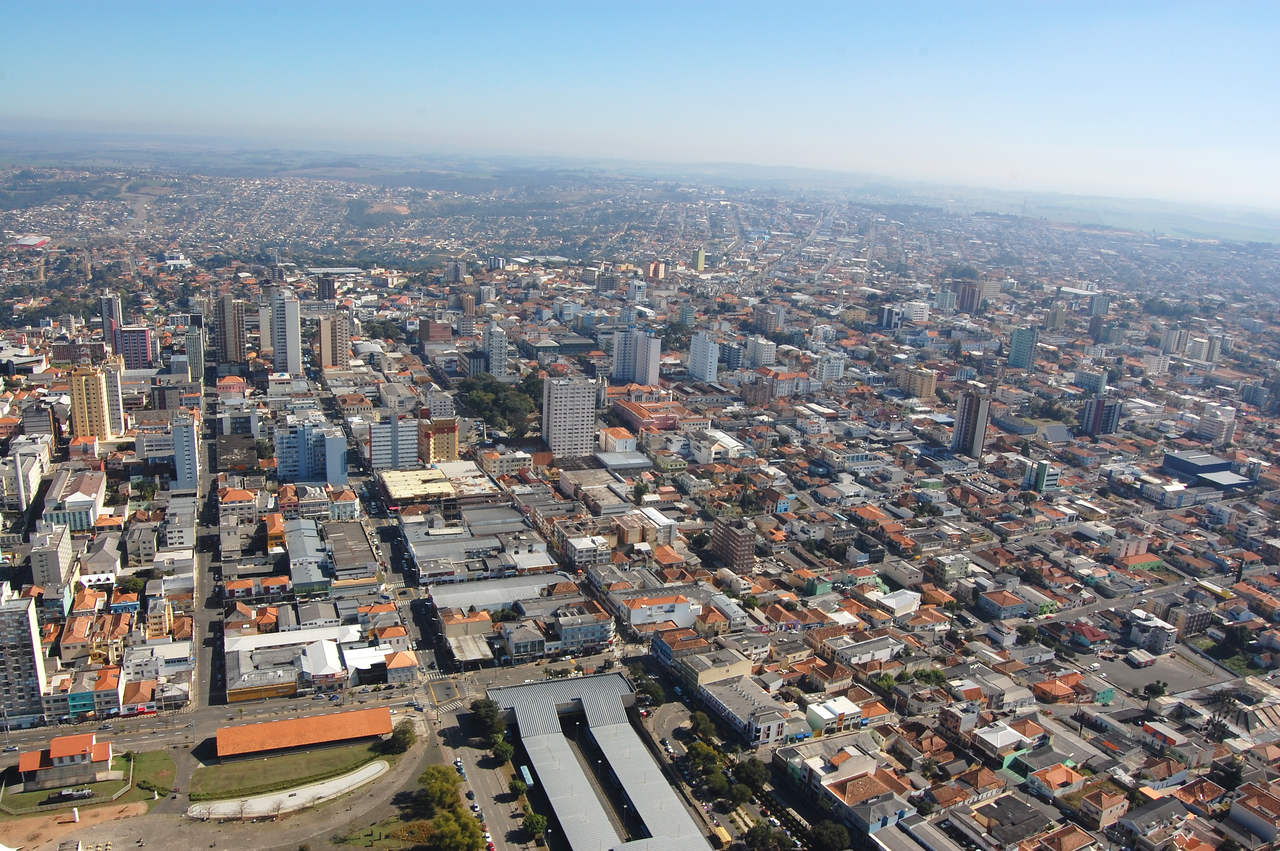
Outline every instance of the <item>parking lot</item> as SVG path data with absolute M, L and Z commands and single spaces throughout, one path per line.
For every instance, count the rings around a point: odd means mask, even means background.
M 1105 673 L 1107 679 L 1119 688 L 1141 696 L 1146 685 L 1156 681 L 1167 682 L 1167 693 L 1174 694 L 1193 689 L 1200 688 L 1231 679 L 1230 675 L 1207 660 L 1193 655 L 1190 651 L 1179 651 L 1179 654 L 1166 654 L 1157 658 L 1153 665 L 1143 668 L 1135 668 L 1121 658 L 1110 661 L 1091 655 L 1081 655 L 1077 661 L 1087 672 L 1091 664 L 1096 663 L 1101 667 L 1090 673 L 1100 674 Z M 1186 652 L 1189 658 L 1182 658 L 1181 652 Z

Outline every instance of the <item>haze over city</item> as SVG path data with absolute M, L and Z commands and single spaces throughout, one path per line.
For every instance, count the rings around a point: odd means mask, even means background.
M 44 128 L 225 137 L 249 145 L 387 152 L 546 155 L 691 163 L 730 162 L 842 170 L 964 186 L 1276 207 L 1280 196 L 1280 164 L 1273 147 L 1280 130 L 1274 95 L 1280 83 L 1280 64 L 1273 61 L 1280 17 L 1274 4 L 1083 3 L 745 4 L 378 4 L 359 10 L 335 4 L 74 4 L 54 27 L 34 5 L 9 10 L 0 118 L 10 131 Z

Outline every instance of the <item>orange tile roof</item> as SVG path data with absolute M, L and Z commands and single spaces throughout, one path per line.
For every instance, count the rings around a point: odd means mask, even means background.
M 219 728 L 216 733 L 217 753 L 219 757 L 240 755 L 280 749 L 302 747 L 391 733 L 392 723 L 389 707 L 377 707 L 324 715 Z

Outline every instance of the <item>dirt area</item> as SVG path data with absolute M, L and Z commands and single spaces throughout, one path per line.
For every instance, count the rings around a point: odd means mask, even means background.
M 70 809 L 55 814 L 30 816 L 9 821 L 0 826 L 0 841 L 6 845 L 28 849 L 56 848 L 59 841 L 73 833 L 95 825 L 145 814 L 148 808 L 143 802 L 130 804 L 99 806 L 81 811 L 79 823 L 74 822 Z

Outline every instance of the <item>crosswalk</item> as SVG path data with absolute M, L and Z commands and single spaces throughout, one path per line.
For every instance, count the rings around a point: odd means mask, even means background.
M 438 671 L 432 671 L 425 676 L 428 681 L 436 681 L 449 678 L 452 675 L 436 670 Z
M 440 705 L 436 708 L 441 712 L 446 712 L 446 713 L 455 711 L 463 706 L 464 701 L 460 699 L 456 699 Z

